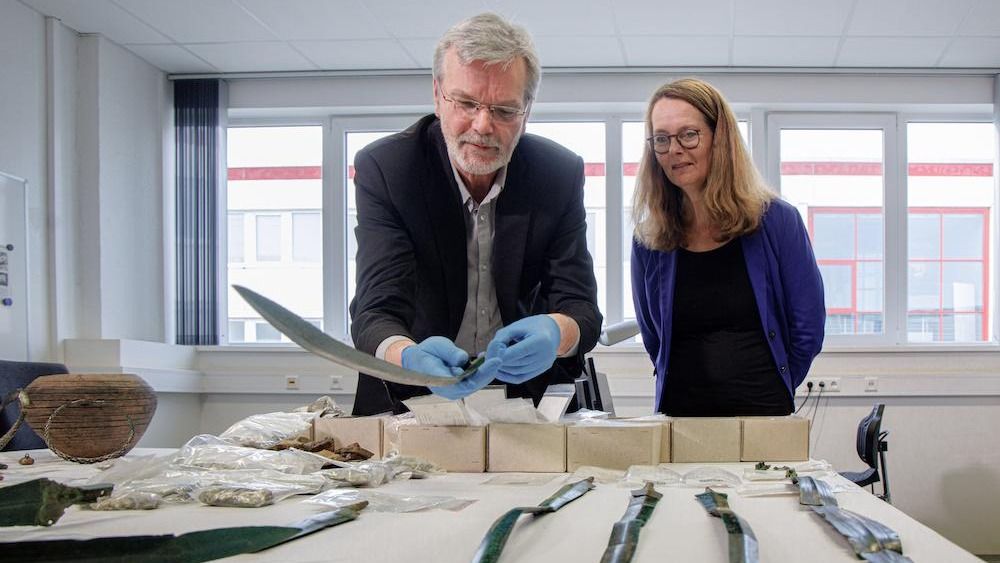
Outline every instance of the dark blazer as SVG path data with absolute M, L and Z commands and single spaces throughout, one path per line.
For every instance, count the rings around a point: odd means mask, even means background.
M 351 306 L 353 340 L 358 349 L 373 354 L 380 343 L 392 335 L 405 335 L 418 342 L 437 334 L 454 340 L 458 333 L 467 301 L 466 231 L 463 206 L 438 119 L 429 114 L 404 131 L 372 143 L 355 155 L 355 182 L 358 214 L 357 291 Z M 552 369 L 522 385 L 508 385 L 508 396 L 540 398 L 548 384 L 569 382 L 581 372 L 583 355 L 595 346 L 603 319 L 596 304 L 596 280 L 586 242 L 586 214 L 583 202 L 583 162 L 579 156 L 545 138 L 524 134 L 512 154 L 503 190 L 496 203 L 493 272 L 499 309 L 504 325 L 534 314 L 561 312 L 577 321 L 581 334 L 577 356 L 558 360 Z M 360 374 L 354 410 L 355 415 L 406 411 L 400 400 L 430 392 L 425 388 L 388 383 Z

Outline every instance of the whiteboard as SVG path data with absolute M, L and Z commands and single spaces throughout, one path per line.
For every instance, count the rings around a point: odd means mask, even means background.
M 28 269 L 27 234 L 27 209 L 26 205 L 27 183 L 22 179 L 0 172 L 0 359 L 24 361 L 28 361 L 28 292 L 27 273 Z

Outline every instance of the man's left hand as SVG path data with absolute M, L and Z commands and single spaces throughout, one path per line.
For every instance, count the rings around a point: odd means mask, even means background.
M 496 378 L 506 383 L 516 384 L 525 382 L 549 369 L 555 361 L 561 338 L 561 331 L 556 321 L 548 315 L 542 314 L 528 317 L 515 322 L 499 330 L 487 348 L 487 359 L 498 358 L 502 361 Z

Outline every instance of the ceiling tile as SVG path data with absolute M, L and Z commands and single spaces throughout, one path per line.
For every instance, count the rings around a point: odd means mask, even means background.
M 526 28 L 531 35 L 564 36 L 568 35 L 579 36 L 611 35 L 615 34 L 614 15 L 609 0 L 549 0 L 542 2 L 535 0 L 486 0 L 486 8 Z
M 317 70 L 317 66 L 283 42 L 269 42 L 265 43 L 228 43 L 184 44 L 188 49 L 224 72 L 286 71 L 307 70 Z
M 621 48 L 616 37 L 534 37 L 536 47 L 543 67 L 580 67 L 621 66 L 625 63 Z
M 959 35 L 975 35 L 1000 36 L 1000 3 L 996 0 L 978 0 L 959 29 Z
M 418 68 L 404 49 L 395 40 L 345 40 L 343 41 L 315 41 L 293 42 L 293 46 L 324 70 L 362 70 L 407 69 Z
M 231 0 L 115 0 L 124 8 L 178 43 L 207 42 L 264 41 L 277 39 L 275 35 L 242 8 Z
M 400 38 L 437 38 L 455 24 L 462 20 L 487 10 L 482 0 L 426 0 L 401 2 L 397 0 L 365 0 L 366 4 L 376 19 L 380 21 L 391 35 Z
M 622 35 L 729 35 L 732 30 L 732 9 L 730 0 L 705 0 L 698 2 L 687 2 L 655 0 L 619 0 L 614 3 L 614 7 L 618 29 Z
M 433 60 L 433 56 L 438 40 L 435 38 L 424 38 L 422 39 L 401 39 L 399 42 L 403 47 L 418 64 L 422 68 L 431 68 Z
M 63 24 L 80 33 L 99 33 L 118 44 L 133 43 L 166 43 L 170 40 L 109 0 L 25 0 L 26 4 L 44 14 L 61 20 Z
M 625 50 L 627 65 L 632 66 L 729 66 L 729 38 L 724 36 L 626 36 L 621 38 Z
M 939 66 L 943 67 L 966 68 L 989 68 L 1000 69 L 1000 38 L 984 37 L 974 38 L 956 38 L 941 58 Z
M 735 2 L 735 34 L 740 35 L 753 35 L 838 36 L 842 34 L 850 12 L 851 2 L 822 0 L 741 0 Z
M 219 72 L 219 69 L 215 68 L 178 45 L 161 45 L 137 44 L 135 45 L 125 45 L 126 48 L 156 67 L 168 73 L 212 73 Z
M 389 37 L 381 23 L 357 0 L 331 2 L 327 0 L 299 0 L 292 2 L 285 0 L 237 0 L 282 39 L 293 40 L 371 39 Z
M 948 44 L 948 38 L 885 38 L 851 37 L 844 41 L 835 65 L 842 67 L 933 67 Z
M 945 3 L 938 0 L 878 0 L 878 1 L 857 1 L 848 31 L 848 35 L 879 36 L 950 36 L 956 31 L 971 4 L 971 0 L 949 0 Z
M 740 66 L 783 67 L 833 67 L 840 39 L 836 37 L 760 37 L 738 36 L 734 38 L 733 57 L 733 65 Z

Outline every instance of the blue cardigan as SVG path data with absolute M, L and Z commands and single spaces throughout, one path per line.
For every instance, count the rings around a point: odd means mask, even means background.
M 805 378 L 812 362 L 821 349 L 824 336 L 825 312 L 823 284 L 806 229 L 797 210 L 784 200 L 776 199 L 770 203 L 757 230 L 741 238 L 746 265 L 766 339 L 777 369 L 776 375 L 782 379 L 791 394 Z M 644 345 L 655 367 L 656 385 L 656 406 L 660 403 L 667 375 L 672 333 L 672 311 L 676 273 L 676 252 L 654 251 L 633 240 L 631 268 L 634 305 Z

